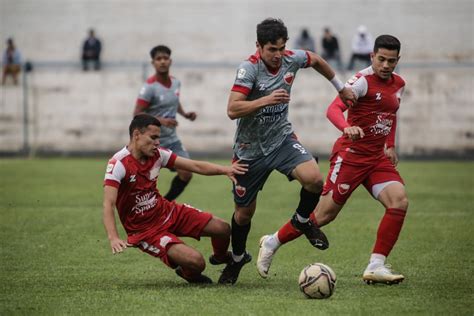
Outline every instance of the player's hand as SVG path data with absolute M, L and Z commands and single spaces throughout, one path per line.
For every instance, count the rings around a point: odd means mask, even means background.
M 177 120 L 173 118 L 160 118 L 159 120 L 162 125 L 168 127 L 176 127 L 178 124 Z
M 265 97 L 269 100 L 266 102 L 269 106 L 270 105 L 289 103 L 290 99 L 290 97 L 288 93 L 285 89 L 279 89 L 275 90 L 269 95 Z
M 117 254 L 123 252 L 128 246 L 132 246 L 125 241 L 124 241 L 118 238 L 114 238 L 110 240 L 110 244 L 112 251 L 113 254 Z
M 397 166 L 399 159 L 398 161 L 398 157 L 394 147 L 390 147 L 385 149 L 385 155 L 390 159 L 391 163 L 395 166 Z
M 236 181 L 235 175 L 241 175 L 245 174 L 248 170 L 248 164 L 242 164 L 239 159 L 238 161 L 233 162 L 226 174 L 231 180 L 234 184 L 237 184 L 237 179 Z
M 196 119 L 197 115 L 195 112 L 188 112 L 184 114 L 184 116 L 185 118 L 191 120 L 189 121 L 194 121 Z
M 344 129 L 344 135 L 352 140 L 357 140 L 363 138 L 365 135 L 362 129 L 358 126 L 350 126 L 345 128 Z
M 339 93 L 339 95 L 344 104 L 349 108 L 353 106 L 356 102 L 356 97 L 352 89 L 348 87 L 344 87 Z

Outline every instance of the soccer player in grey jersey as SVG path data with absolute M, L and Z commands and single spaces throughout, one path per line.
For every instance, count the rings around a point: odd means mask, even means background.
M 291 88 L 297 71 L 301 68 L 311 67 L 328 79 L 335 87 L 344 102 L 354 101 L 354 95 L 336 76 L 331 67 L 319 56 L 313 52 L 300 50 L 286 50 L 288 35 L 287 29 L 281 20 L 269 18 L 257 25 L 257 52 L 239 66 L 234 85 L 230 94 L 227 111 L 230 118 L 237 121 L 234 148 L 234 159 L 238 159 L 250 165 L 248 173 L 238 177 L 233 189 L 235 206 L 235 211 L 232 217 L 232 254 L 219 280 L 223 284 L 235 284 L 242 266 L 251 261 L 251 256 L 246 251 L 246 241 L 250 229 L 251 219 L 256 209 L 256 199 L 270 173 L 275 169 L 287 176 L 289 180 L 297 179 L 302 185 L 299 204 L 294 215 L 286 225 L 291 225 L 306 236 L 312 245 L 320 249 L 327 249 L 328 242 L 325 236 L 309 218 L 319 199 L 323 184 L 323 177 L 314 158 L 297 139 L 288 118 L 288 110 Z M 220 264 L 215 260 L 211 257 L 209 261 L 213 264 Z M 283 243 L 274 235 L 274 240 L 269 241 Z
M 189 154 L 184 147 L 178 137 L 176 130 L 178 123 L 176 119 L 177 113 L 192 121 L 196 119 L 196 112 L 185 112 L 180 102 L 179 97 L 181 84 L 179 80 L 169 75 L 169 70 L 172 63 L 171 54 L 171 50 L 166 46 L 160 45 L 155 47 L 149 52 L 152 59 L 151 63 L 155 69 L 155 74 L 148 79 L 142 88 L 137 99 L 134 114 L 145 113 L 155 116 L 160 122 L 162 126 L 160 140 L 161 146 L 169 149 L 179 156 L 186 158 L 190 158 Z M 183 191 L 192 178 L 192 173 L 184 170 L 177 169 L 177 174 L 172 181 L 171 187 L 168 192 L 164 197 L 170 201 L 175 200 Z

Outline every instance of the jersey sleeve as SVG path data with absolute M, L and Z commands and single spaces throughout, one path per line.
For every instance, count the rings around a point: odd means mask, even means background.
M 396 95 L 400 103 L 402 96 L 403 96 L 405 87 L 404 86 L 402 87 L 397 91 Z
M 292 55 L 296 63 L 298 64 L 299 68 L 306 68 L 310 66 L 311 64 L 311 58 L 308 52 L 304 50 L 300 50 L 296 49 L 298 50 L 292 50 L 293 55 Z
M 147 83 L 145 83 L 141 89 L 137 98 L 136 104 L 137 104 L 144 107 L 148 107 L 152 100 L 153 96 L 153 89 L 151 85 Z
M 121 182 L 121 181 L 125 176 L 126 175 L 126 171 L 124 166 L 121 161 L 120 161 L 113 158 L 111 159 L 110 159 L 107 165 L 106 170 L 104 181 L 104 186 L 110 186 L 118 188 Z
M 231 91 L 238 92 L 242 93 L 247 96 L 252 89 L 256 79 L 256 72 L 255 65 L 248 61 L 244 61 L 239 67 L 236 74 L 236 78 L 233 86 Z
M 350 126 L 347 122 L 345 118 L 343 113 L 347 110 L 347 108 L 340 98 L 341 97 L 337 96 L 330 105 L 327 110 L 326 116 L 333 125 L 341 131 L 343 132 L 345 128 Z
M 160 158 L 161 156 L 162 161 L 161 165 L 167 168 L 173 168 L 174 166 L 175 161 L 177 157 L 178 156 L 168 149 L 160 147 L 159 150 Z
M 356 75 L 349 79 L 345 85 L 347 87 L 351 88 L 354 93 L 356 97 L 356 99 L 358 99 L 366 95 L 368 90 L 368 83 L 365 77 L 360 75 Z

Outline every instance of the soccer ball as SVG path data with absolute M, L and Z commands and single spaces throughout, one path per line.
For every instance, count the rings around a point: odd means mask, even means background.
M 314 263 L 305 267 L 301 272 L 299 278 L 299 284 L 300 290 L 304 293 L 307 298 L 311 298 L 322 299 L 329 298 L 333 294 L 335 290 L 336 280 L 336 275 L 332 269 L 328 266 L 324 264 L 320 263 Z

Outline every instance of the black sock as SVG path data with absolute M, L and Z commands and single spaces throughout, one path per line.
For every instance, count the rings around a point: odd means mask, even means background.
M 168 193 L 163 197 L 169 201 L 172 201 L 176 199 L 183 191 L 189 182 L 186 182 L 180 179 L 178 175 L 176 175 L 173 179 L 171 185 L 171 186 L 168 192 Z
M 245 225 L 240 225 L 235 222 L 234 215 L 232 217 L 231 226 L 232 236 L 231 240 L 232 244 L 232 249 L 233 253 L 237 256 L 244 254 L 246 247 L 247 236 L 248 236 L 251 226 L 251 222 Z
M 319 201 L 321 193 L 315 193 L 308 191 L 302 187 L 300 193 L 300 199 L 299 204 L 296 210 L 297 214 L 304 218 L 309 218 L 310 215 L 314 210 L 316 206 Z

